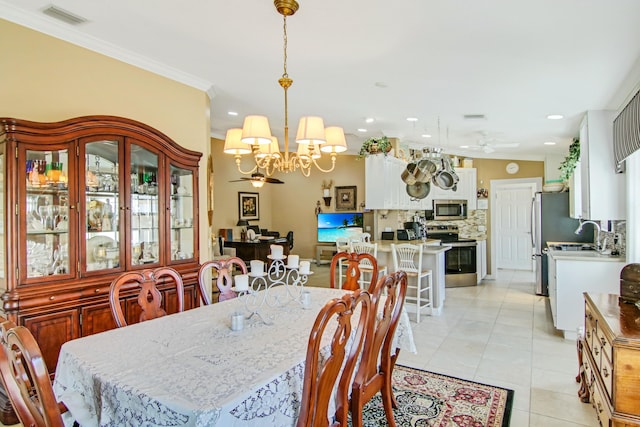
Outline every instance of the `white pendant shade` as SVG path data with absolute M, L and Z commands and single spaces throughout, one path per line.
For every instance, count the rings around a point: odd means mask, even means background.
M 265 116 L 251 115 L 244 118 L 241 141 L 247 144 L 271 144 L 271 133 L 267 117 Z
M 269 157 L 276 158 L 280 158 L 281 156 L 277 139 L 276 137 L 272 137 L 272 141 L 271 144 L 266 144 L 260 145 L 257 153 L 256 157 L 260 158 Z
M 224 152 L 228 154 L 240 155 L 247 154 L 251 152 L 251 147 L 241 141 L 242 129 L 238 128 L 228 129 L 226 135 L 224 148 Z
M 316 159 L 320 158 L 322 156 L 321 155 L 318 144 L 313 146 L 313 150 L 311 153 L 309 149 L 310 146 L 306 144 L 299 144 L 298 147 L 297 151 L 297 155 L 301 158 L 306 160 L 311 158 Z
M 347 145 L 346 140 L 343 129 L 340 127 L 333 126 L 325 128 L 325 134 L 326 142 L 319 148 L 323 152 L 334 153 L 338 153 L 343 152 L 347 150 Z
M 313 116 L 308 116 L 300 118 L 296 139 L 299 144 L 310 144 L 319 145 L 324 143 L 326 139 L 325 136 L 325 132 L 323 120 L 321 117 Z

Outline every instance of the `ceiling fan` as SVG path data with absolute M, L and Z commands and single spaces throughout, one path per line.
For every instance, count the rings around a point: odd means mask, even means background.
M 265 182 L 266 183 L 277 184 L 284 184 L 284 182 L 276 178 L 267 177 L 263 174 L 259 172 L 255 172 L 249 177 L 242 177 L 237 180 L 228 181 L 233 182 L 250 181 L 253 186 L 258 188 L 263 186 Z
M 467 146 L 461 147 L 464 148 L 474 150 L 480 150 L 487 154 L 495 152 L 498 148 L 514 148 L 519 146 L 519 143 L 502 143 L 498 140 L 494 138 L 488 137 L 485 132 L 481 132 L 481 138 L 479 138 L 476 145 Z

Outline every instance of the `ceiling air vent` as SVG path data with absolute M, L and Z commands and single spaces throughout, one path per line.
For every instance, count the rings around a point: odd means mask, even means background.
M 49 16 L 69 24 L 74 25 L 78 25 L 87 22 L 87 19 L 72 13 L 68 11 L 53 5 L 43 9 L 43 13 Z
M 482 120 L 486 119 L 485 115 L 483 114 L 466 114 L 463 116 L 465 120 Z

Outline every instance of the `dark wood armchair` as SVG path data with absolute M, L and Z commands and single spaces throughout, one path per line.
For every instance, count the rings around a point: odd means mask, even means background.
M 120 301 L 120 296 L 121 290 L 127 290 L 139 287 L 140 291 L 137 300 L 138 304 L 142 310 L 139 319 L 140 322 L 153 319 L 164 316 L 168 313 L 162 307 L 162 295 L 157 287 L 158 283 L 164 282 L 164 278 L 168 277 L 172 280 L 176 287 L 177 305 L 177 312 L 184 312 L 184 287 L 182 279 L 179 273 L 174 269 L 167 267 L 160 267 L 162 268 L 123 273 L 112 282 L 110 288 L 110 304 L 112 313 L 117 326 L 122 327 L 127 325 L 126 319 Z
M 220 292 L 218 300 L 219 302 L 234 298 L 238 295 L 231 289 L 233 284 L 232 279 L 233 265 L 239 266 L 243 274 L 247 274 L 247 268 L 245 262 L 241 259 L 237 257 L 232 257 L 226 259 L 207 261 L 200 266 L 198 274 L 198 282 L 201 299 L 204 305 L 208 305 L 212 303 L 211 295 L 206 285 L 207 273 L 210 269 L 215 269 L 217 273 L 216 285 Z
M 367 291 L 357 290 L 340 298 L 333 299 L 324 306 L 318 315 L 310 334 L 306 359 L 303 390 L 297 427 L 310 427 L 347 426 L 347 419 L 349 408 L 349 388 L 357 360 L 363 346 L 367 324 L 372 310 L 371 299 Z M 322 337 L 326 331 L 328 335 L 333 330 L 330 353 L 326 360 L 320 357 Z M 328 407 L 337 381 L 335 422 L 328 419 Z M 349 339 L 352 334 L 352 316 L 359 306 L 360 317 L 355 325 L 354 338 L 352 343 Z
M 27 328 L 22 326 L 17 326 L 12 322 L 0 317 L 0 372 L 5 389 L 22 425 L 26 427 L 38 427 L 42 426 L 53 427 L 63 427 L 62 414 L 68 410 L 63 403 L 57 403 L 45 363 L 38 345 L 33 336 Z
M 366 335 L 361 363 L 358 368 L 352 388 L 351 399 L 351 409 L 352 423 L 354 427 L 363 427 L 362 411 L 364 406 L 376 393 L 380 391 L 388 425 L 392 427 L 396 426 L 392 409 L 397 406 L 392 390 L 392 373 L 400 350 L 396 348 L 392 354 L 392 343 L 401 313 L 407 289 L 407 275 L 403 270 L 383 277 L 376 284 L 372 292 L 372 309 Z M 385 303 L 383 307 L 378 307 L 381 302 Z M 386 292 L 386 298 L 380 298 Z
M 366 253 L 344 252 L 338 252 L 332 259 L 330 273 L 330 287 L 335 289 L 336 273 L 336 269 L 339 269 L 346 262 L 347 266 L 346 273 L 346 277 L 342 285 L 342 289 L 352 290 L 360 289 L 360 277 L 362 273 L 360 267 L 361 261 L 366 260 L 370 263 L 367 272 L 370 272 L 372 278 L 378 277 L 378 264 L 376 258 L 371 255 Z M 374 287 L 375 280 L 372 280 L 369 290 Z M 343 272 L 338 271 L 338 275 Z

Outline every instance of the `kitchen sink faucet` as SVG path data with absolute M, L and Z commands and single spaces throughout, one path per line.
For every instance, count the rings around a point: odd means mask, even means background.
M 602 245 L 600 244 L 600 240 L 601 228 L 599 223 L 591 220 L 584 220 L 580 219 L 579 227 L 575 230 L 575 234 L 580 234 L 582 231 L 584 225 L 589 223 L 594 225 L 597 231 L 595 241 L 596 251 L 603 252 L 606 248 L 607 237 L 606 236 Z

